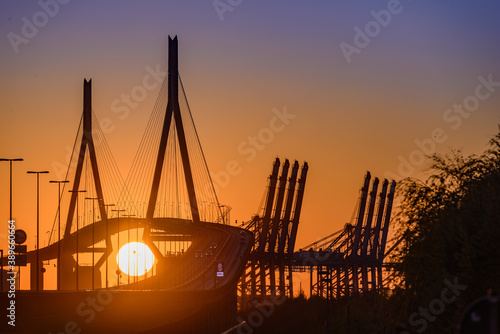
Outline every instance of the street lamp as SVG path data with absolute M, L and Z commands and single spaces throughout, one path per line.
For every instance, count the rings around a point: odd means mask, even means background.
M 37 224 L 36 245 L 36 290 L 39 291 L 39 270 L 40 272 L 39 265 L 39 174 L 47 174 L 50 172 L 48 171 L 27 171 L 28 174 L 37 174 Z
M 12 221 L 13 217 L 12 219 L 12 162 L 15 161 L 24 161 L 22 158 L 10 159 L 1 158 L 0 161 L 9 161 L 10 165 L 10 212 L 9 221 Z M 3 290 L 3 261 L 2 263 L 2 269 L 0 272 L 0 280 L 2 283 L 2 292 Z M 18 266 L 18 270 L 19 272 L 19 268 Z M 3 254 L 2 257 L 3 259 Z
M 105 241 L 106 245 L 106 288 L 108 288 L 108 260 L 109 256 L 108 251 L 108 207 L 113 206 L 115 206 L 115 204 L 102 204 L 103 207 L 104 205 L 106 212 L 106 237 Z
M 12 162 L 15 161 L 25 161 L 21 158 L 11 159 L 7 159 L 1 158 L 0 161 L 9 161 L 10 165 L 10 219 L 12 222 Z
M 128 247 L 127 253 L 128 252 L 127 258 L 128 260 L 128 284 L 130 284 L 130 245 Z M 127 229 L 128 235 L 128 239 L 127 243 L 130 244 L 130 219 L 128 221 L 128 231 Z M 131 218 L 137 216 L 134 214 L 130 214 L 126 215 L 123 215 L 123 217 Z
M 77 264 L 76 269 L 76 290 L 79 290 L 78 280 L 79 268 L 79 246 L 78 244 L 79 228 L 78 224 L 79 220 L 78 199 L 78 193 L 82 192 L 82 193 L 87 191 L 85 190 L 70 190 L 67 192 L 73 193 L 77 193 L 76 206 L 76 256 L 76 260 Z
M 92 200 L 92 222 L 93 220 L 92 228 L 92 259 L 92 290 L 94 290 L 94 275 L 95 263 L 94 259 L 95 251 L 95 237 L 94 228 L 95 223 L 94 216 L 95 218 L 94 211 L 94 201 L 96 200 L 100 200 L 100 198 L 91 198 L 87 197 L 84 199 L 88 200 Z
M 63 181 L 49 181 L 49 183 L 57 183 L 58 185 L 58 248 L 57 269 L 57 290 L 60 290 L 60 258 L 61 254 L 60 237 L 60 214 L 61 194 L 61 188 L 60 190 L 61 183 L 69 183 L 68 179 Z
M 119 224 L 120 212 L 124 212 L 127 210 L 123 209 L 118 209 L 116 210 L 112 210 L 112 212 L 117 212 L 118 222 L 117 221 L 118 227 L 118 232 L 117 236 L 118 240 L 117 239 L 118 245 L 118 249 L 117 247 L 118 252 L 117 257 L 118 266 L 117 275 L 117 283 L 118 287 L 120 283 L 119 273 L 120 269 L 119 268 L 119 259 L 120 241 L 120 237 L 119 239 L 120 233 L 120 228 Z

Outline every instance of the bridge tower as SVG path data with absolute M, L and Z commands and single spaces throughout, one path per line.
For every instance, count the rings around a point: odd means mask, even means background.
M 176 35 L 173 39 L 169 35 L 168 42 L 168 101 L 166 109 L 158 151 L 146 216 L 146 221 L 151 221 L 154 216 L 162 172 L 164 166 L 165 156 L 169 135 L 173 134 L 170 131 L 172 121 L 174 122 L 176 131 L 173 135 L 177 135 L 184 174 L 188 195 L 192 221 L 196 223 L 200 223 L 200 216 L 191 167 L 184 128 L 179 105 L 179 82 L 178 59 L 178 40 Z M 153 252 L 158 259 L 162 259 L 163 255 L 153 241 L 150 225 L 146 225 L 143 239 L 146 244 Z
M 95 251 L 95 249 L 90 250 L 84 249 L 78 245 L 78 238 L 69 242 L 75 212 L 78 207 L 77 203 L 80 193 L 87 191 L 81 187 L 82 172 L 87 149 L 89 154 L 94 184 L 98 200 L 98 205 L 101 217 L 107 220 L 107 214 L 104 205 L 104 196 L 98 166 L 92 128 L 92 81 L 84 79 L 83 100 L 83 125 L 82 136 L 76 169 L 71 192 L 71 196 L 62 245 L 60 264 L 61 268 L 61 280 L 60 285 L 62 290 L 69 290 L 89 287 L 87 283 L 93 280 L 91 279 L 78 281 L 78 275 L 81 269 L 77 260 L 73 258 L 72 254 L 87 250 L 88 251 Z M 101 282 L 100 277 L 99 270 L 94 270 L 96 264 L 93 264 L 94 268 L 90 270 L 86 269 L 86 276 L 91 275 L 99 275 L 92 279 L 96 282 Z

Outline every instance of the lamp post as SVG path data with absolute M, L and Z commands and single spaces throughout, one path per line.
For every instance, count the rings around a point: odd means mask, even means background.
M 92 200 L 92 247 L 92 290 L 94 290 L 94 277 L 95 263 L 94 259 L 95 253 L 95 224 L 94 205 L 94 201 L 96 200 L 100 200 L 100 198 L 91 198 L 87 197 L 84 199 L 88 200 Z
M 128 239 L 127 243 L 129 244 L 127 251 L 128 269 L 128 284 L 130 284 L 130 218 L 128 221 L 128 226 L 127 230 L 128 234 Z M 131 218 L 137 216 L 134 214 L 130 214 L 126 215 L 123 215 L 123 217 Z
M 112 212 L 117 212 L 118 222 L 118 232 L 117 236 L 118 240 L 117 257 L 118 266 L 117 275 L 117 283 L 118 287 L 120 283 L 119 273 L 120 271 L 119 264 L 119 258 L 120 242 L 119 238 L 120 232 L 119 220 L 120 216 L 120 212 L 124 212 L 127 210 L 122 209 L 118 209 L 116 210 L 112 210 Z
M 8 219 L 12 221 L 12 162 L 15 161 L 24 161 L 22 158 L 10 159 L 1 158 L 0 161 L 9 161 L 10 165 L 10 219 Z
M 36 286 L 36 290 L 39 291 L 39 270 L 40 272 L 39 265 L 39 174 L 47 174 L 50 172 L 48 171 L 27 171 L 28 174 L 37 174 L 37 224 L 36 245 Z
M 79 290 L 78 277 L 79 279 L 79 247 L 78 243 L 79 229 L 79 223 L 78 225 L 79 220 L 78 199 L 78 193 L 82 192 L 82 193 L 87 191 L 85 190 L 69 190 L 70 193 L 77 193 L 76 206 L 76 214 L 77 212 L 76 219 L 76 263 L 77 261 L 76 268 L 76 290 Z
M 22 158 L 10 159 L 1 158 L 0 161 L 9 161 L 10 165 L 10 212 L 9 221 L 12 221 L 13 217 L 12 219 L 12 162 L 15 161 L 24 161 Z M 0 280 L 2 283 L 2 292 L 3 290 L 3 261 L 2 263 L 2 269 L 0 272 Z M 19 266 L 18 269 L 19 273 L 20 272 L 19 270 Z M 2 257 L 3 259 L 3 254 Z
M 60 215 L 61 195 L 61 188 L 60 190 L 61 183 L 69 183 L 68 179 L 63 181 L 49 181 L 49 183 L 57 183 L 58 185 L 58 248 L 57 269 L 57 290 L 60 290 L 60 261 L 61 251 L 60 240 L 61 242 L 60 235 Z
M 113 204 L 103 204 L 104 208 L 105 206 L 106 214 L 106 237 L 105 241 L 106 247 L 106 272 L 105 274 L 106 278 L 106 288 L 108 288 L 108 259 L 109 255 L 108 252 L 108 207 L 112 206 L 116 206 Z

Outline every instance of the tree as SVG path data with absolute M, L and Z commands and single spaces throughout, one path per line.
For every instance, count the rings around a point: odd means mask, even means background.
M 404 240 L 393 254 L 393 261 L 398 263 L 396 268 L 400 282 L 392 299 L 400 314 L 407 314 L 408 327 L 414 330 L 423 332 L 424 323 L 414 324 L 420 319 L 425 319 L 425 329 L 429 328 L 431 332 L 452 333 L 465 307 L 478 297 L 485 295 L 488 289 L 500 290 L 500 132 L 490 142 L 490 148 L 482 154 L 464 157 L 460 151 L 453 151 L 446 156 L 436 155 L 431 156 L 430 177 L 425 181 L 410 179 L 403 180 L 398 186 L 401 203 L 396 219 L 399 229 L 396 235 Z M 459 294 L 453 300 L 448 284 L 460 284 Z M 430 314 L 429 318 L 421 314 L 426 311 Z M 442 291 L 448 289 L 442 298 Z

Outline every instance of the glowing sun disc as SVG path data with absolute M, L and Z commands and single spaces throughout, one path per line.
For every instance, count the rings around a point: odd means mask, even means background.
M 131 242 L 121 247 L 117 255 L 117 263 L 121 271 L 126 274 L 130 276 L 141 276 L 148 272 L 152 269 L 154 262 L 154 256 L 152 252 L 146 244 L 135 242 Z

